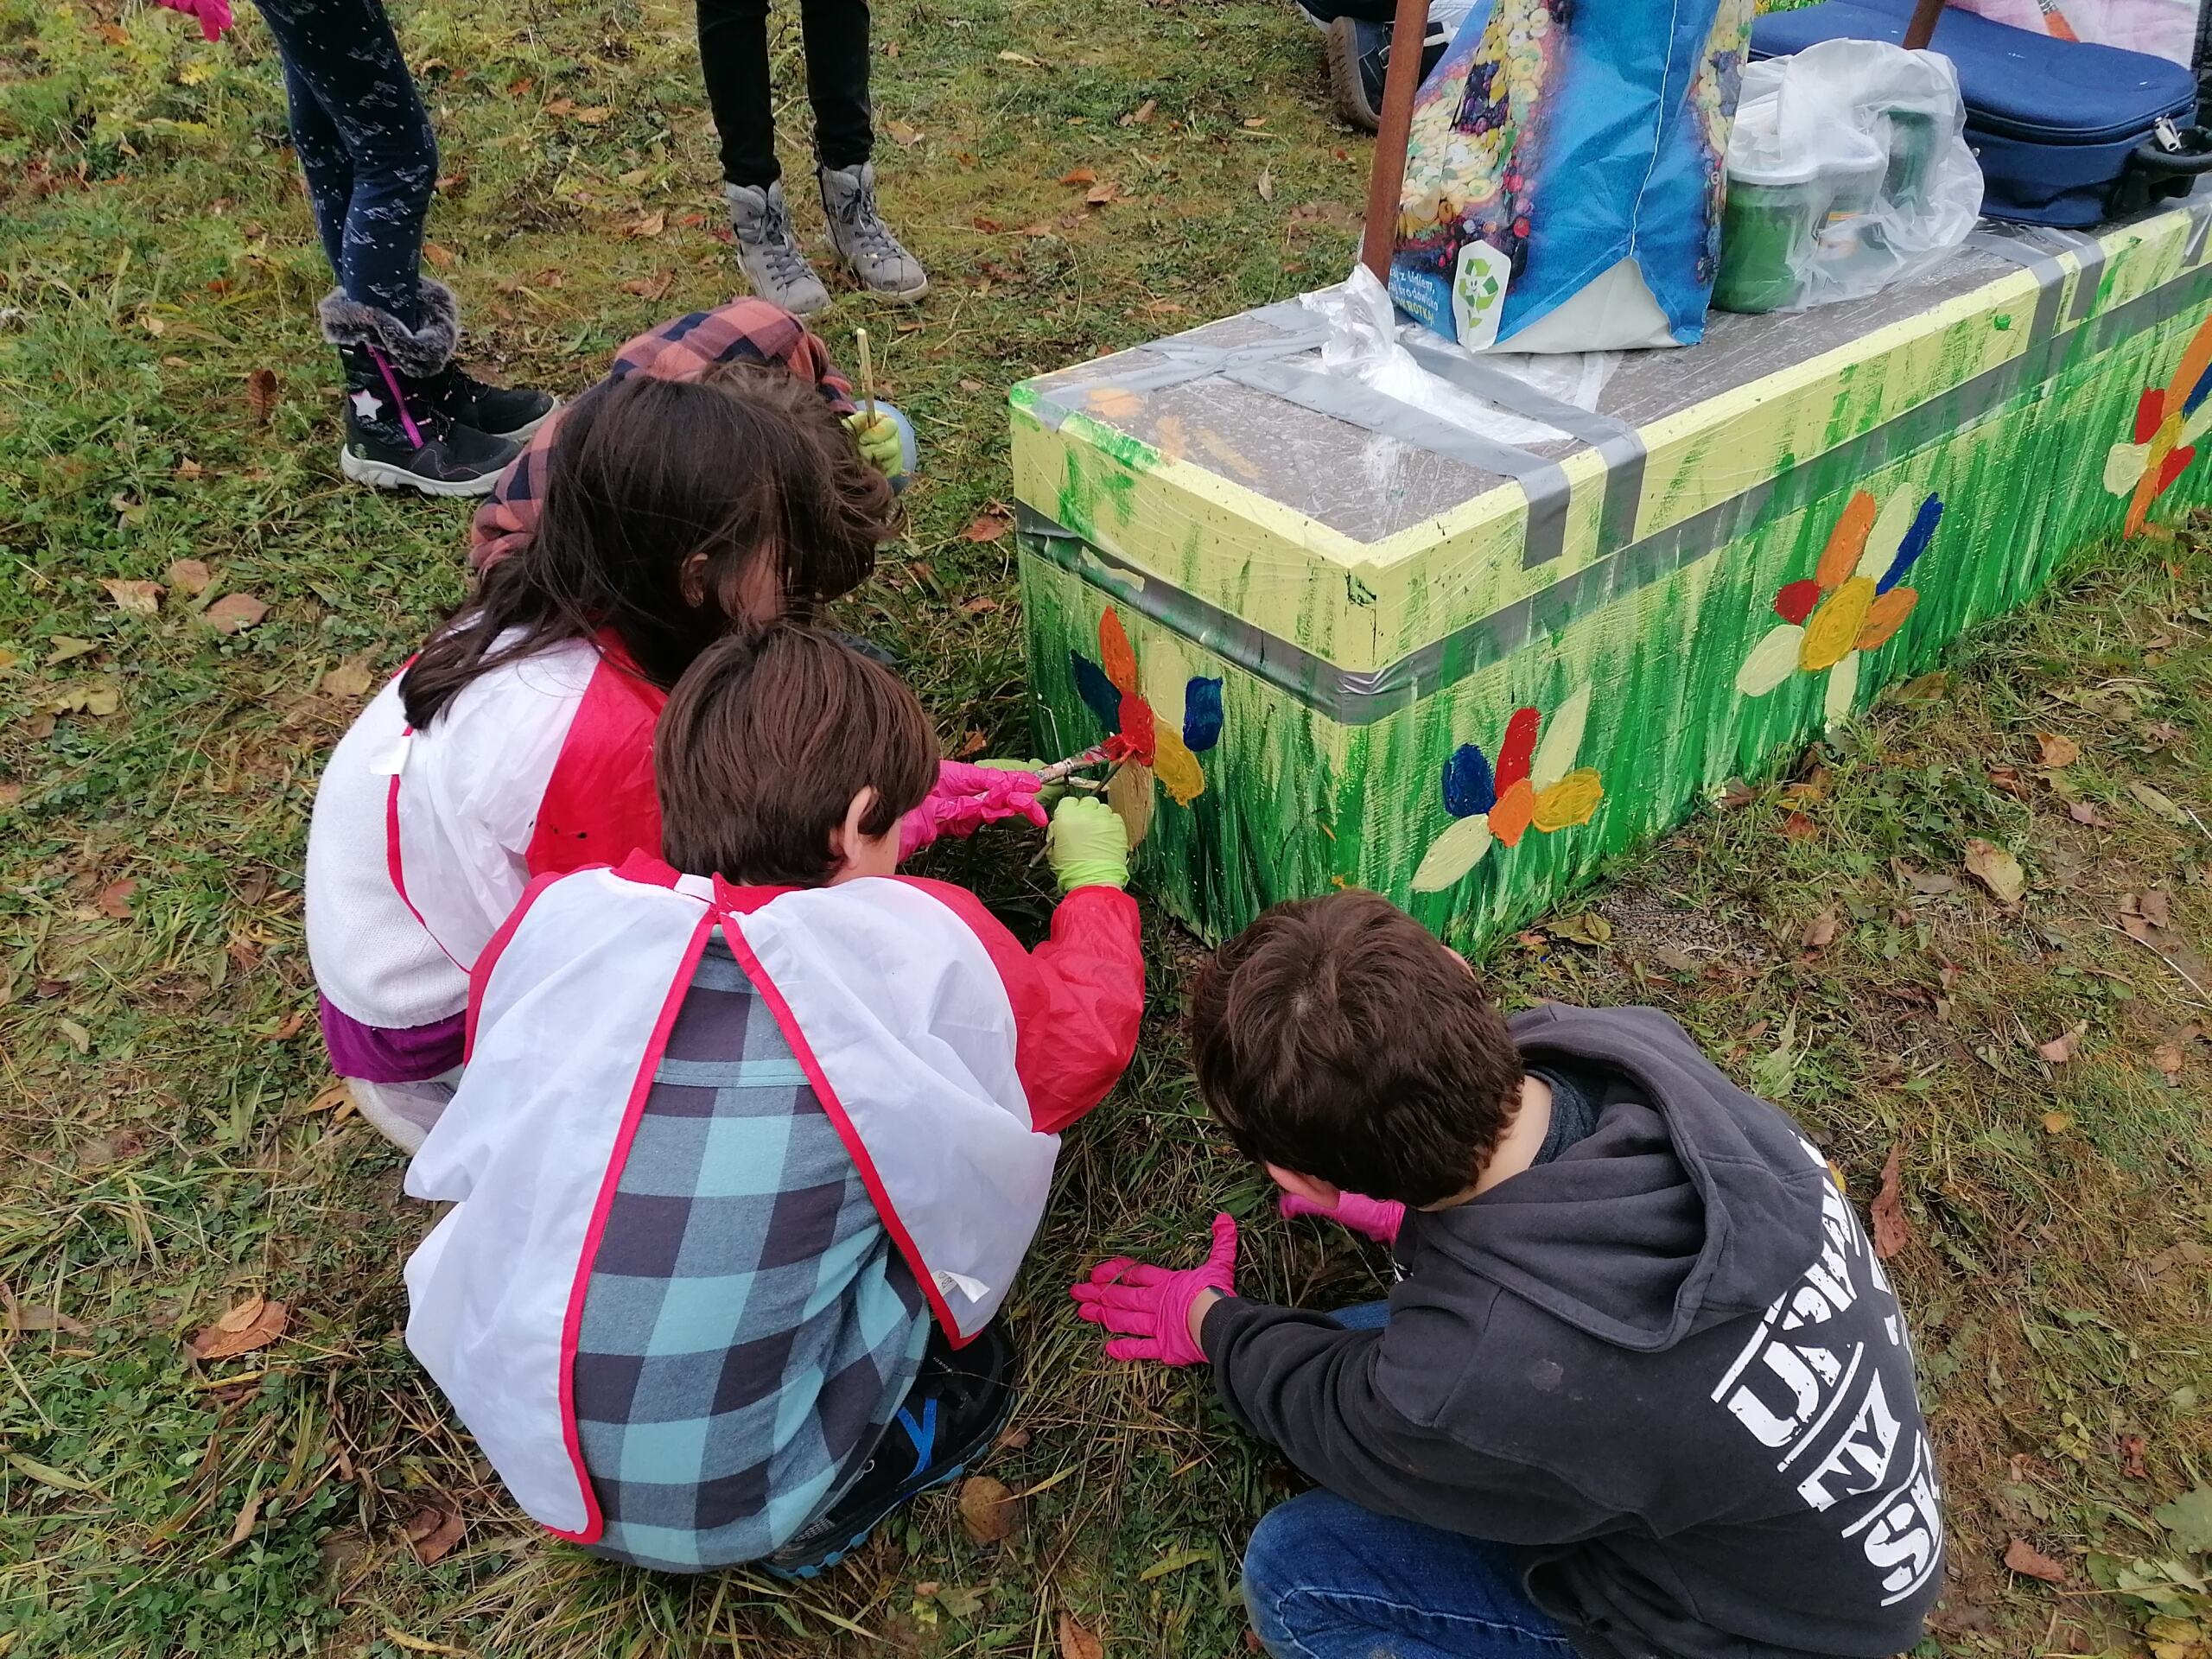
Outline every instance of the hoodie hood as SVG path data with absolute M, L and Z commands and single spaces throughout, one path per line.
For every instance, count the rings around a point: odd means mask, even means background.
M 1587 1076 L 1600 1101 L 1597 1128 L 1553 1161 L 1525 1170 L 1469 1203 L 1417 1217 L 1408 1232 L 1414 1253 L 1433 1249 L 1599 1340 L 1639 1352 L 1664 1350 L 1710 1326 L 1764 1309 L 1805 1272 L 1820 1241 L 1822 1188 L 1832 1179 L 1783 1114 L 1732 1084 L 1671 1018 L 1652 1008 L 1586 1009 L 1546 1004 L 1509 1022 L 1525 1063 L 1555 1065 Z

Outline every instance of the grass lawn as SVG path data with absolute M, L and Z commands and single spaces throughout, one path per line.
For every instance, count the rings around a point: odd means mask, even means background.
M 1109 1368 L 1060 1288 L 1101 1253 L 1189 1250 L 1215 1205 L 1249 1218 L 1247 1293 L 1331 1303 L 1375 1294 L 1380 1259 L 1327 1229 L 1281 1224 L 1196 1109 L 1175 1028 L 1192 944 L 1155 924 L 1154 1017 L 1128 1081 L 1070 1141 L 1056 1205 L 1011 1316 L 1027 1355 L 1024 1404 L 988 1472 L 1024 1496 L 1014 1538 L 972 1544 L 949 1497 L 919 1503 L 850 1566 L 799 1590 L 734 1573 L 689 1582 L 612 1569 L 532 1532 L 404 1353 L 399 1259 L 424 1226 L 391 1149 L 328 1096 L 301 931 L 301 847 L 320 760 L 364 696 L 461 594 L 464 507 L 376 497 L 336 476 L 337 395 L 310 309 L 328 284 L 288 150 L 275 62 L 256 17 L 219 47 L 174 16 L 107 0 L 0 0 L 0 1656 L 485 1655 L 1090 1654 L 1070 1618 L 1120 1656 L 1239 1654 L 1236 1560 L 1253 1519 L 1296 1478 L 1234 1431 L 1192 1376 Z M 2212 554 L 2184 539 L 2099 556 L 1765 788 L 1743 790 L 1485 964 L 1503 998 L 1656 1002 L 1744 1079 L 1802 1115 L 1863 1203 L 1894 1149 L 1910 1241 L 1891 1264 L 1914 1325 L 1954 1522 L 1951 1592 L 1928 1651 L 1964 1655 L 2212 1654 L 2212 1356 L 2208 1311 L 2212 886 Z M 989 510 L 1007 497 L 1003 395 L 1012 379 L 1335 279 L 1347 264 L 1368 153 L 1325 117 L 1319 41 L 1281 3 L 1179 0 L 1104 10 L 1050 0 L 887 0 L 877 15 L 886 200 L 937 283 L 913 314 L 842 296 L 824 334 L 872 326 L 885 390 L 915 414 L 926 448 L 910 535 L 843 620 L 901 652 L 953 748 L 1024 745 L 1011 547 Z M 480 363 L 568 392 L 594 379 L 621 339 L 736 284 L 683 7 L 421 0 L 399 13 L 447 154 L 430 257 L 463 296 Z M 1046 908 L 1027 842 L 1005 836 L 937 857 L 1028 926 Z M 185 1339 L 258 1294 L 288 1308 L 283 1341 L 231 1360 L 194 1361 Z M 2002 906 L 1963 866 L 1972 836 L 2018 854 L 2026 896 Z M 2017 1539 L 2064 1572 L 2053 1585 L 2001 1565 Z M 797 29 L 778 48 L 797 86 Z

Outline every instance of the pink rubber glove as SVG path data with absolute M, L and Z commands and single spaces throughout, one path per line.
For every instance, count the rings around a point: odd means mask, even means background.
M 1201 1267 L 1177 1271 L 1119 1257 L 1099 1262 L 1086 1280 L 1071 1286 L 1070 1294 L 1078 1305 L 1078 1317 L 1117 1334 L 1104 1345 L 1108 1357 L 1120 1361 L 1152 1360 L 1174 1367 L 1204 1363 L 1206 1357 L 1189 1333 L 1189 1316 L 1192 1303 L 1207 1289 L 1231 1296 L 1237 1247 L 1237 1227 L 1231 1216 L 1218 1212 L 1213 1219 L 1211 1249 Z
M 1049 821 L 1037 798 L 1041 783 L 1034 773 L 942 760 L 938 780 L 925 800 L 902 820 L 899 857 L 903 861 L 944 834 L 965 837 L 985 823 L 1009 817 L 1022 817 L 1042 829 Z
M 1287 1219 L 1310 1215 L 1335 1219 L 1349 1230 L 1386 1245 L 1394 1245 L 1403 1224 L 1406 1205 L 1395 1201 L 1379 1200 L 1349 1191 L 1340 1192 L 1338 1206 L 1332 1211 L 1300 1195 L 1286 1192 L 1278 1199 L 1278 1212 Z
M 220 39 L 224 32 L 232 27 L 233 19 L 229 0 L 158 0 L 160 3 L 199 21 L 205 39 L 212 42 Z

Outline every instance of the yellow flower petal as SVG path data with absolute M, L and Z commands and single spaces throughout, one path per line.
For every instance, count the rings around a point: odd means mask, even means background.
M 1156 727 L 1154 770 L 1162 786 L 1178 804 L 1188 806 L 1205 789 L 1205 777 L 1199 762 L 1184 742 L 1179 733 L 1164 726 Z
M 1601 802 L 1604 793 L 1599 773 L 1595 768 L 1585 767 L 1568 773 L 1537 795 L 1532 821 L 1537 830 L 1548 833 L 1588 822 Z
M 1833 594 L 1809 617 L 1798 655 L 1798 665 L 1808 671 L 1816 671 L 1834 665 L 1853 649 L 1876 595 L 1876 581 L 1854 575 Z

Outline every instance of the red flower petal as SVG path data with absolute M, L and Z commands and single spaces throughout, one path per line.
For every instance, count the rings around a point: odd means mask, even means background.
M 1120 737 L 1130 757 L 1145 766 L 1154 766 L 1157 741 L 1154 710 L 1141 695 L 1125 691 L 1120 705 Z
M 2147 387 L 2140 395 L 2135 417 L 2133 442 L 2139 444 L 2148 443 L 2156 434 L 2163 416 L 2164 397 L 2164 391 L 2156 387 Z
M 1533 707 L 1524 707 L 1516 711 L 1510 720 L 1495 771 L 1495 787 L 1501 797 L 1514 784 L 1529 777 L 1540 721 L 1538 711 Z
M 1791 582 L 1778 590 L 1772 608 L 1784 620 L 1793 625 L 1802 625 L 1817 604 L 1822 594 L 1818 581 L 1807 577 Z
M 2177 448 L 2169 454 L 2161 466 L 2153 494 L 2163 493 L 2193 460 L 2196 451 L 2193 447 Z

